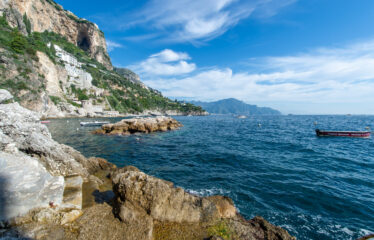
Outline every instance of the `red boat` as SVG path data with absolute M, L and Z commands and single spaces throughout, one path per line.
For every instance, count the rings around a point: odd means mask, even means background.
M 319 137 L 345 137 L 364 138 L 369 138 L 371 134 L 371 132 L 369 131 L 328 131 L 316 129 L 316 135 Z

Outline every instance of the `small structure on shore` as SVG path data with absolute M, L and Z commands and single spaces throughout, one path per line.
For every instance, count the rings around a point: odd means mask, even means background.
M 180 122 L 170 117 L 164 117 L 160 117 L 152 118 L 144 118 L 124 119 L 119 122 L 112 124 L 106 124 L 101 127 L 101 129 L 96 130 L 93 132 L 94 134 L 117 135 L 128 135 L 136 133 L 144 133 L 159 132 L 163 132 L 177 129 L 183 126 Z

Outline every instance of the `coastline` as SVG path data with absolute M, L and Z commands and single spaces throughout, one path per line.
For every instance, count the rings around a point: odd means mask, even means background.
M 1 163 L 3 167 L 0 171 L 1 180 L 7 178 L 17 184 L 7 186 L 2 205 L 6 205 L 7 211 L 0 211 L 3 229 L 0 236 L 9 237 L 28 237 L 36 239 L 57 236 L 63 239 L 97 239 L 98 234 L 103 239 L 175 239 L 175 233 L 185 234 L 190 239 L 234 239 L 294 239 L 285 230 L 270 224 L 262 218 L 256 217 L 251 220 L 245 220 L 238 212 L 232 200 L 223 196 L 200 197 L 186 192 L 182 189 L 174 187 L 173 183 L 150 176 L 130 166 L 119 169 L 104 159 L 92 157 L 88 159 L 72 148 L 54 141 L 46 127 L 41 124 L 39 114 L 23 108 L 17 103 L 7 103 L 11 100 L 7 97 L 0 106 L 0 116 L 1 120 L 0 131 L 1 139 L 0 143 Z M 28 163 L 37 164 L 40 174 L 26 178 L 13 179 L 14 176 L 21 176 L 29 172 Z M 26 184 L 34 183 L 34 190 L 28 188 L 28 195 L 23 196 L 16 193 L 25 191 Z M 9 171 L 10 163 L 21 163 L 13 172 Z M 37 193 L 35 202 L 30 202 L 28 196 Z M 2 185 L 7 183 L 3 180 Z
M 207 116 L 211 114 L 207 112 L 181 112 L 169 111 L 161 112 L 157 111 L 157 112 L 152 111 L 150 112 L 148 111 L 144 113 L 134 114 L 128 114 L 108 115 L 99 115 L 101 114 L 93 115 L 72 115 L 58 116 L 52 115 L 42 116 L 41 118 L 42 120 L 55 119 L 60 119 L 79 118 L 116 118 L 125 117 L 123 118 L 132 117 L 147 117 L 168 116 Z

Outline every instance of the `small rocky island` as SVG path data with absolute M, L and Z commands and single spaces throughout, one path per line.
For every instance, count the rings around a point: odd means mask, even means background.
M 11 94 L 6 91 L 0 91 L 0 238 L 14 239 L 114 239 L 134 239 L 151 240 L 200 239 L 263 240 L 295 240 L 287 231 L 269 223 L 259 216 L 247 221 L 238 212 L 231 199 L 223 196 L 213 196 L 203 197 L 190 194 L 169 182 L 146 174 L 135 167 L 129 166 L 119 169 L 104 159 L 93 157 L 87 158 L 72 148 L 54 141 L 47 127 L 40 123 L 40 114 L 23 108 L 17 103 L 13 103 Z M 169 119 L 166 122 L 176 127 L 181 125 Z M 165 131 L 170 126 L 166 124 L 161 128 Z
M 164 132 L 170 130 L 174 130 L 182 127 L 182 124 L 176 120 L 170 117 L 159 116 L 155 118 L 149 118 L 151 117 L 144 118 L 124 119 L 119 122 L 112 124 L 106 124 L 101 127 L 101 129 L 96 130 L 93 132 L 94 134 L 117 135 L 128 135 L 136 133 L 145 133 L 160 132 Z

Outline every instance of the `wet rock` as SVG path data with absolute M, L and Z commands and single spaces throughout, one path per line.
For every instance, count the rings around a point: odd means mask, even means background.
M 128 119 L 124 119 L 119 122 L 112 124 L 107 124 L 102 126 L 102 128 L 92 132 L 96 134 L 117 135 L 127 135 L 137 133 L 149 133 L 153 132 L 162 131 L 174 130 L 182 127 L 182 124 L 172 118 L 168 117 L 157 117 L 155 118 L 142 118 Z

